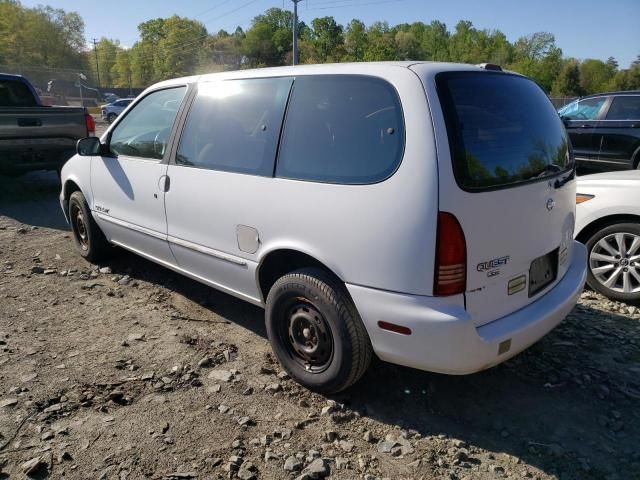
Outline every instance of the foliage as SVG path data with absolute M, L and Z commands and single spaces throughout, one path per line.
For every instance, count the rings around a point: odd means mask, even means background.
M 138 25 L 139 40 L 128 49 L 115 39 L 101 38 L 97 45 L 97 67 L 93 50 L 85 45 L 83 21 L 78 14 L 48 7 L 24 8 L 18 0 L 0 0 L 0 64 L 16 65 L 24 64 L 83 71 L 96 83 L 98 70 L 102 87 L 143 87 L 163 79 L 201 73 L 242 68 L 288 65 L 292 59 L 293 16 L 290 11 L 272 7 L 254 18 L 250 27 L 245 32 L 239 27 L 232 33 L 223 30 L 210 34 L 201 22 L 177 16 L 152 19 Z M 385 22 L 377 22 L 367 26 L 356 18 L 343 27 L 331 15 L 312 19 L 309 25 L 299 21 L 298 30 L 301 63 L 345 62 L 395 60 L 427 60 L 472 63 L 494 63 L 531 77 L 547 92 L 557 96 L 573 96 L 609 90 L 640 89 L 640 57 L 627 69 L 620 69 L 616 59 L 610 56 L 606 62 L 595 59 L 578 60 L 565 57 L 550 32 L 535 32 L 511 42 L 500 30 L 478 29 L 469 20 L 460 20 L 451 31 L 440 21 L 406 23 L 392 26 Z

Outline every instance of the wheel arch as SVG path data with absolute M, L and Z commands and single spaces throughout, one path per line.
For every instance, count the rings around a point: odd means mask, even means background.
M 619 223 L 636 223 L 640 224 L 640 215 L 628 214 L 613 214 L 596 219 L 587 225 L 577 234 L 575 238 L 585 245 L 589 238 L 598 231 L 605 227 Z
M 311 254 L 295 248 L 282 247 L 271 250 L 263 255 L 256 271 L 256 279 L 264 304 L 272 286 L 280 277 L 300 268 L 316 267 L 324 271 L 340 284 L 344 285 L 344 280 L 335 270 Z

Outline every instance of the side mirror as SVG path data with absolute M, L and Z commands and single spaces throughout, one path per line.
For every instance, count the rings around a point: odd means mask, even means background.
M 76 145 L 76 150 L 78 155 L 83 156 L 91 156 L 100 155 L 101 151 L 101 146 L 100 139 L 96 137 L 87 137 L 79 140 Z

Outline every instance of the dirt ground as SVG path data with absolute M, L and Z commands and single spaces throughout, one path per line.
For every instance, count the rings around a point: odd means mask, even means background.
M 92 266 L 78 256 L 57 203 L 58 187 L 55 174 L 35 173 L 16 179 L 0 180 L 0 478 L 139 479 L 231 478 L 436 479 L 640 479 L 640 308 L 612 302 L 587 291 L 566 321 L 531 349 L 504 364 L 483 373 L 461 377 L 437 375 L 375 361 L 365 377 L 351 390 L 331 398 L 310 393 L 287 378 L 275 361 L 266 338 L 261 310 L 125 252 L 115 249 L 112 261 Z

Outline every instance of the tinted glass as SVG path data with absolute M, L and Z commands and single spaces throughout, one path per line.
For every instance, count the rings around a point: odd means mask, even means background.
M 606 100 L 606 97 L 597 97 L 573 102 L 561 109 L 558 113 L 564 118 L 570 120 L 595 120 Z
M 272 176 L 278 140 L 287 99 L 292 82 L 291 78 L 269 78 L 265 79 L 233 80 L 200 84 L 183 132 L 176 159 L 176 164 L 202 168 L 267 176 Z
M 613 98 L 613 101 L 606 116 L 606 120 L 640 120 L 640 95 L 638 96 L 618 96 Z
M 436 75 L 438 93 L 445 116 L 455 175 L 459 185 L 466 190 L 476 190 L 501 187 L 533 179 L 564 170 L 571 165 L 566 132 L 561 120 L 543 91 L 533 81 L 514 75 L 485 72 L 457 72 Z
M 380 79 L 363 76 L 308 76 L 296 78 L 287 114 L 276 171 L 277 177 L 335 183 L 356 184 L 372 183 L 383 180 L 393 173 L 401 160 L 404 144 L 403 117 L 398 97 L 392 86 Z
M 0 106 L 5 107 L 33 107 L 38 105 L 38 104 L 31 91 L 23 82 L 12 80 L 0 80 Z
M 170 133 L 180 105 L 187 87 L 178 87 L 158 91 L 151 93 L 141 100 L 118 124 L 111 135 L 110 144 L 110 149 L 113 154 L 155 159 L 162 159 L 166 149 Z

